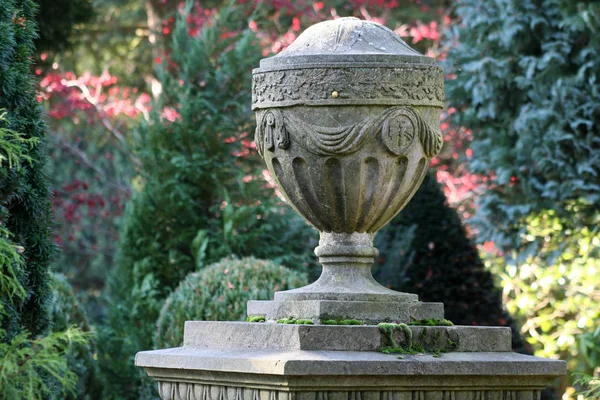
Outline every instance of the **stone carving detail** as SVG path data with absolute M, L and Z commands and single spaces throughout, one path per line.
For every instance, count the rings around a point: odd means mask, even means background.
M 394 113 L 383 123 L 382 130 L 382 138 L 383 142 L 392 153 L 399 154 L 411 144 L 418 129 L 418 123 L 414 117 L 414 113 L 408 113 L 403 110 L 399 110 Z
M 276 146 L 283 149 L 287 149 L 290 143 L 288 133 L 285 128 L 282 113 L 280 110 L 274 109 L 263 113 L 257 124 L 255 138 L 258 148 L 259 154 L 262 156 L 265 150 L 273 151 Z
M 180 382 L 158 381 L 158 388 L 159 394 L 162 400 L 290 400 L 289 392 L 266 389 L 259 389 L 244 387 L 237 387 Z
M 510 390 L 405 390 L 383 391 L 308 391 L 294 392 L 265 389 L 211 385 L 195 383 L 158 381 L 158 389 L 162 400 L 541 400 L 541 390 L 524 390 L 520 391 Z
M 399 155 L 411 144 L 416 133 L 418 133 L 421 144 L 426 157 L 432 158 L 438 154 L 442 147 L 443 143 L 443 139 L 440 131 L 431 127 L 426 121 L 410 108 L 400 107 L 394 109 L 386 119 L 382 127 L 382 139 L 387 148 L 393 153 Z
M 382 123 L 389 114 L 388 110 L 378 115 L 366 118 L 357 123 L 336 127 L 329 127 L 312 124 L 301 120 L 291 112 L 284 112 L 284 120 L 290 131 L 295 135 L 305 133 L 307 142 L 304 148 L 313 153 L 319 155 L 338 155 L 351 154 L 358 150 L 365 139 L 374 136 L 379 129 Z
M 399 105 L 427 105 L 443 107 L 443 76 L 439 67 L 433 66 L 421 67 L 412 65 L 408 68 L 310 68 L 262 72 L 255 72 L 253 76 L 253 109 L 275 106 L 330 104 L 376 104 Z M 333 92 L 338 93 L 332 97 Z
M 433 128 L 411 108 L 405 107 L 393 107 L 379 114 L 364 119 L 360 122 L 343 126 L 326 127 L 313 124 L 303 121 L 292 112 L 273 109 L 258 113 L 258 121 L 255 137 L 259 154 L 264 155 L 265 150 L 273 151 L 276 147 L 286 149 L 290 146 L 290 133 L 295 136 L 306 136 L 306 149 L 317 155 L 341 155 L 350 154 L 358 150 L 365 139 L 369 138 L 381 132 L 382 141 L 390 152 L 397 155 L 404 154 L 413 141 L 415 136 L 419 137 L 425 155 L 430 159 L 438 154 L 443 144 L 441 132 Z
M 422 147 L 426 157 L 431 158 L 435 157 L 441 150 L 443 143 L 443 138 L 440 129 L 435 129 L 428 124 L 421 118 L 417 118 L 417 120 L 420 124 L 419 129 L 419 136 Z

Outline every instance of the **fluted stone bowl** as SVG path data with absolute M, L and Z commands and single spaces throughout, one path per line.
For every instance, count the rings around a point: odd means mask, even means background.
M 359 106 L 323 107 L 298 106 L 288 109 L 261 110 L 257 113 L 259 124 L 256 140 L 268 168 L 288 202 L 309 222 L 320 231 L 342 233 L 364 232 L 373 233 L 379 230 L 406 205 L 420 185 L 426 173 L 430 157 L 437 151 L 439 132 L 431 129 L 427 119 L 436 117 L 419 113 L 435 114 L 435 110 L 416 110 L 406 107 Z
M 430 161 L 442 148 L 439 118 L 443 103 L 443 73 L 432 58 L 426 57 L 411 49 L 392 31 L 382 25 L 353 18 L 342 18 L 317 24 L 306 30 L 288 49 L 276 56 L 261 61 L 260 68 L 253 71 L 253 108 L 256 112 L 257 124 L 255 139 L 258 149 L 281 192 L 298 213 L 321 232 L 321 242 L 316 251 L 322 264 L 328 264 L 338 271 L 361 264 L 370 265 L 378 253 L 372 245 L 373 235 L 395 216 L 407 204 L 422 182 Z M 329 276 L 340 288 L 347 283 L 343 275 Z

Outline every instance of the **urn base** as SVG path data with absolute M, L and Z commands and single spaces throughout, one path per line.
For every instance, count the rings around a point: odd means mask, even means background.
M 444 308 L 443 303 L 433 303 L 413 301 L 398 302 L 386 301 L 382 302 L 368 301 L 322 300 L 288 301 L 275 301 L 249 301 L 247 307 L 248 315 L 255 316 L 263 316 L 267 320 L 277 320 L 285 318 L 308 319 L 316 323 L 321 323 L 325 320 L 332 319 L 337 320 L 354 319 L 366 324 L 377 324 L 381 322 L 390 321 L 401 323 L 408 323 L 416 320 L 431 319 L 444 319 Z

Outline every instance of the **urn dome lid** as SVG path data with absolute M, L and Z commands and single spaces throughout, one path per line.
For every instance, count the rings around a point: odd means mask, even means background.
M 396 34 L 391 30 L 383 25 L 374 22 L 362 20 L 354 17 L 346 17 L 315 24 L 307 29 L 288 47 L 276 56 L 261 60 L 260 64 L 261 70 L 293 66 L 302 67 L 307 64 L 325 64 L 333 66 L 353 65 L 357 63 L 367 64 L 431 64 L 435 65 L 435 59 L 423 55 L 411 48 Z

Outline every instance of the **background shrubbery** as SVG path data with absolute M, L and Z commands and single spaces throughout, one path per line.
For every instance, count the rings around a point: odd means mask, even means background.
M 240 318 L 244 297 L 217 276 L 224 263 L 263 263 L 243 258 L 208 267 L 224 257 L 256 256 L 290 287 L 301 283 L 306 272 L 312 280 L 319 273 L 312 253 L 318 234 L 279 201 L 252 143 L 254 121 L 250 108 L 250 72 L 262 57 L 284 50 L 305 27 L 321 20 L 350 15 L 387 24 L 415 48 L 446 63 L 448 104 L 441 123 L 447 143 L 432 164 L 435 170 L 405 210 L 375 238 L 381 257 L 374 271 L 381 282 L 396 289 L 418 293 L 424 301 L 445 301 L 448 317 L 457 323 L 511 325 L 515 350 L 527 347 L 536 354 L 567 359 L 570 370 L 592 374 L 600 356 L 600 336 L 593 327 L 599 318 L 599 198 L 598 86 L 600 1 L 433 0 L 209 2 L 181 4 L 178 0 L 124 1 L 39 1 L 40 38 L 35 39 L 35 3 L 9 0 L 0 3 L 0 107 L 5 109 L 0 128 L 0 245 L 1 275 L 0 358 L 13 367 L 0 370 L 1 397 L 15 394 L 29 377 L 34 380 L 35 396 L 85 398 L 156 398 L 151 381 L 132 364 L 135 352 L 157 345 L 177 345 L 184 318 Z M 175 299 L 201 303 L 211 288 L 237 300 L 218 311 L 199 306 L 186 315 Z M 275 288 L 248 283 L 259 297 Z M 46 109 L 48 130 L 41 121 L 38 101 Z M 50 269 L 64 273 L 64 277 L 51 278 Z M 50 201 L 54 217 L 51 234 L 49 213 Z M 157 321 L 161 332 L 153 344 Z M 56 359 L 59 352 L 68 352 L 68 358 Z M 560 390 L 573 383 L 569 377 Z
M 246 304 L 248 300 L 271 300 L 275 291 L 287 290 L 307 285 L 308 281 L 304 275 L 271 262 L 250 257 L 239 259 L 225 259 L 219 262 L 208 266 L 200 271 L 189 274 L 169 296 L 166 300 L 157 321 L 157 330 L 154 340 L 154 347 L 161 348 L 181 346 L 183 339 L 183 329 L 185 321 L 194 320 L 222 320 L 227 321 L 244 320 L 246 316 Z
M 521 321 L 523 332 L 539 356 L 567 359 L 570 369 L 591 373 L 599 365 L 589 365 L 577 347 L 577 337 L 595 329 L 600 319 L 600 218 L 600 134 L 600 68 L 600 1 L 582 2 L 558 0 L 512 2 L 490 1 L 461 1 L 456 10 L 461 19 L 448 33 L 448 72 L 456 76 L 447 82 L 447 96 L 462 112 L 456 114 L 455 122 L 472 128 L 471 154 L 468 165 L 473 173 L 488 177 L 477 197 L 474 217 L 468 221 L 476 231 L 478 240 L 490 244 L 486 263 L 501 279 L 507 309 Z M 599 354 L 600 342 L 596 342 L 594 351 Z

